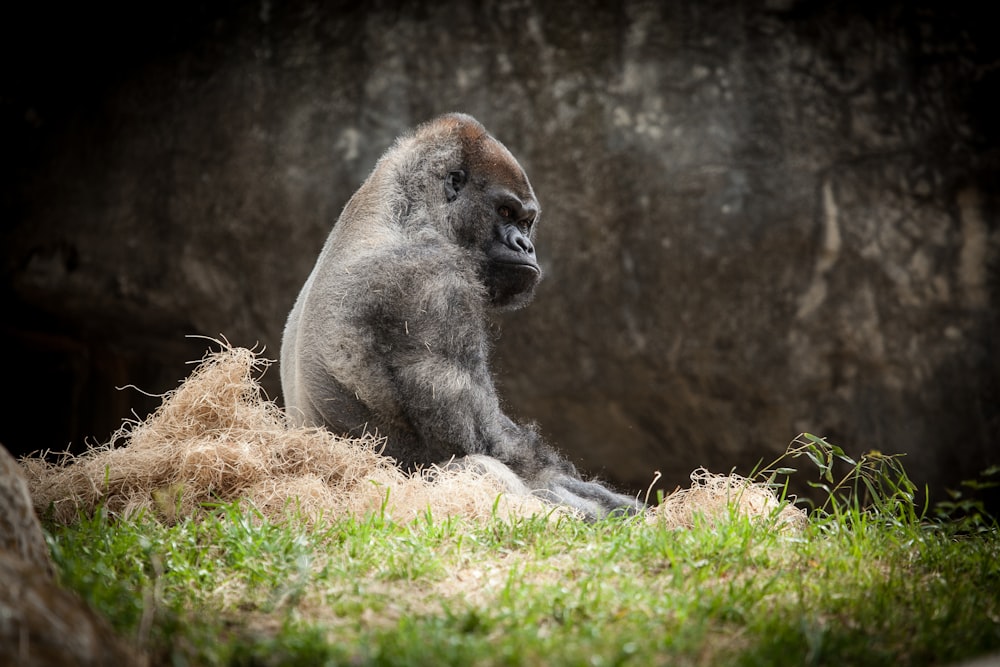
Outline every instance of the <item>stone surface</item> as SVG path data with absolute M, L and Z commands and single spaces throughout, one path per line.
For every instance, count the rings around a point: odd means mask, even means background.
M 148 661 L 137 650 L 117 636 L 108 622 L 96 613 L 75 594 L 60 587 L 56 581 L 55 570 L 40 524 L 35 514 L 24 475 L 7 449 L 0 444 L 0 664 L 24 667 L 46 667 L 58 665 L 114 666 L 119 667 L 147 665 Z
M 1 444 L 0 447 L 0 554 L 8 554 L 13 558 L 22 560 L 48 578 L 54 577 L 55 571 L 40 523 L 34 511 L 27 483 L 17 462 Z
M 105 438 L 130 409 L 146 412 L 157 400 L 112 387 L 132 384 L 152 393 L 174 388 L 209 343 L 185 335 L 225 336 L 236 345 L 262 344 L 276 357 L 283 320 L 341 207 L 399 131 L 445 110 L 475 114 L 521 160 L 545 208 L 538 246 L 547 276 L 532 307 L 499 319 L 496 364 L 507 405 L 517 417 L 539 421 L 543 432 L 584 467 L 637 491 L 661 469 L 670 488 L 700 464 L 721 473 L 772 458 L 801 430 L 826 435 L 849 451 L 904 452 L 917 480 L 952 484 L 999 460 L 1000 388 L 998 289 L 1000 158 L 996 128 L 1000 54 L 981 5 L 959 2 L 814 3 L 796 0 L 590 3 L 510 1 L 473 7 L 460 2 L 151 4 L 125 10 L 130 31 L 110 30 L 107 16 L 80 7 L 61 19 L 30 13 L 4 28 L 3 186 L 5 336 L 20 397 L 0 439 L 23 450 Z M 277 397 L 277 372 L 264 385 Z

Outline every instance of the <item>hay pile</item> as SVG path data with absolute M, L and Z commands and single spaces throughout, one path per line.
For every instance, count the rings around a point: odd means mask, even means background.
M 434 517 L 458 515 L 476 520 L 553 512 L 552 507 L 533 497 L 506 495 L 501 481 L 477 470 L 430 470 L 407 476 L 380 452 L 377 438 L 346 439 L 322 429 L 291 427 L 282 410 L 264 398 L 257 379 L 269 363 L 251 350 L 223 345 L 221 351 L 209 352 L 189 378 L 176 390 L 165 395 L 161 406 L 143 422 L 128 422 L 108 443 L 76 457 L 67 454 L 55 465 L 38 458 L 22 460 L 36 510 L 66 524 L 102 505 L 112 515 L 128 517 L 144 512 L 168 523 L 196 514 L 212 504 L 246 500 L 271 520 L 282 520 L 292 512 L 307 518 L 357 516 L 381 511 L 394 520 L 407 521 L 430 512 Z M 778 504 L 771 492 L 740 478 L 717 478 L 706 475 L 695 480 L 695 487 L 670 495 L 650 518 L 658 523 L 676 527 L 689 526 L 696 511 L 709 518 L 721 516 L 734 501 L 742 512 L 755 516 L 769 515 Z
M 805 512 L 801 509 L 788 504 L 782 504 L 769 487 L 738 475 L 719 475 L 700 468 L 691 473 L 692 486 L 687 489 L 679 489 L 668 496 L 650 513 L 649 522 L 676 528 L 693 528 L 698 522 L 712 524 L 727 520 L 733 515 L 772 520 L 778 529 L 796 531 L 805 527 L 807 520 Z
M 22 460 L 36 510 L 66 524 L 77 520 L 80 512 L 92 513 L 101 502 L 112 515 L 128 517 L 145 511 L 168 523 L 201 511 L 206 504 L 247 500 L 268 518 L 279 520 L 294 511 L 307 518 L 358 515 L 384 510 L 390 518 L 405 521 L 431 510 L 434 516 L 461 515 L 476 519 L 489 517 L 495 509 L 500 516 L 547 511 L 547 506 L 535 498 L 501 496 L 500 482 L 470 470 L 406 475 L 378 452 L 379 442 L 373 437 L 346 440 L 323 429 L 290 427 L 282 410 L 263 397 L 257 379 L 268 363 L 249 349 L 224 346 L 221 351 L 207 354 L 201 364 L 178 389 L 165 395 L 161 406 L 143 422 L 126 424 L 108 443 L 77 457 L 67 456 L 54 465 L 37 458 Z

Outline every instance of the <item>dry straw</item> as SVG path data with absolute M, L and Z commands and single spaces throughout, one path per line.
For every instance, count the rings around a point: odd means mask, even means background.
M 198 367 L 177 390 L 165 395 L 159 408 L 143 422 L 128 422 L 106 443 L 79 456 L 65 455 L 55 464 L 36 458 L 22 460 L 36 511 L 68 524 L 102 506 L 113 515 L 132 518 L 141 512 L 168 523 L 196 514 L 219 502 L 247 501 L 269 519 L 282 520 L 291 512 L 310 519 L 361 516 L 378 511 L 395 520 L 407 521 L 430 512 L 433 517 L 460 515 L 474 520 L 554 512 L 551 506 L 532 496 L 504 494 L 502 482 L 480 471 L 432 469 L 409 476 L 379 453 L 380 441 L 374 436 L 347 440 L 323 429 L 291 427 L 282 410 L 264 397 L 258 379 L 269 363 L 254 351 L 222 343 L 220 351 L 208 352 Z M 693 487 L 670 495 L 650 516 L 650 520 L 673 528 L 693 525 L 695 513 L 715 520 L 731 509 L 754 516 L 773 516 L 780 505 L 768 489 L 737 477 L 715 477 L 701 471 L 693 475 Z
M 650 521 L 676 528 L 691 528 L 699 523 L 712 524 L 730 519 L 734 515 L 773 520 L 779 529 L 799 530 L 806 525 L 806 516 L 804 511 L 787 503 L 782 503 L 769 487 L 738 475 L 719 475 L 700 468 L 691 473 L 692 486 L 687 489 L 679 489 L 665 498 L 650 514 Z

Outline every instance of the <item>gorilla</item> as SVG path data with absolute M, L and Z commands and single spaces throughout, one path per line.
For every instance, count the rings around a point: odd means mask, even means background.
M 472 116 L 448 113 L 398 138 L 377 162 L 371 174 L 345 205 L 287 319 L 280 355 L 281 382 L 288 415 L 300 424 L 322 426 L 337 434 L 358 435 L 370 430 L 385 438 L 385 453 L 409 471 L 431 464 L 465 465 L 495 473 L 514 492 L 531 492 L 551 502 L 572 507 L 588 519 L 638 512 L 641 504 L 594 481 L 584 481 L 572 465 L 544 443 L 533 428 L 515 423 L 503 413 L 488 365 L 488 313 L 527 305 L 542 275 L 533 243 L 541 209 L 524 171 L 511 153 Z

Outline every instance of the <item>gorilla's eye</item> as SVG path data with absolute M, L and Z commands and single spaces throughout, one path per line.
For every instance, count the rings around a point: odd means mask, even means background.
M 504 218 L 509 218 L 512 216 L 512 212 L 510 208 L 506 206 L 499 206 L 498 211 L 499 215 Z

